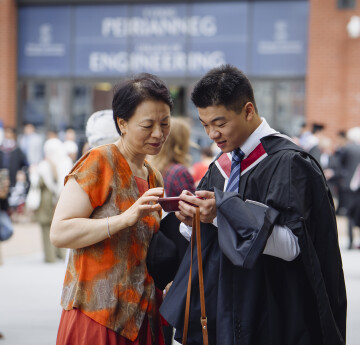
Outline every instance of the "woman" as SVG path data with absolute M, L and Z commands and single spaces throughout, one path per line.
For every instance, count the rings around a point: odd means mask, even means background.
M 50 241 L 50 227 L 53 216 L 56 203 L 63 188 L 63 182 L 66 175 L 74 165 L 67 153 L 63 143 L 58 138 L 53 138 L 45 141 L 44 146 L 44 159 L 39 163 L 38 167 L 32 166 L 30 169 L 30 178 L 32 186 L 40 189 L 40 202 L 38 207 L 35 211 L 35 219 L 41 225 L 44 256 L 45 262 L 52 263 L 59 259 L 65 260 L 66 254 L 66 249 L 54 247 Z
M 163 192 L 161 175 L 145 160 L 145 156 L 158 154 L 170 131 L 170 114 L 172 107 L 171 95 L 162 81 L 155 76 L 148 74 L 141 74 L 135 78 L 121 82 L 115 90 L 112 105 L 114 122 L 120 137 L 114 144 L 103 145 L 92 149 L 78 161 L 65 180 L 65 186 L 58 203 L 51 228 L 52 243 L 58 247 L 72 248 L 65 278 L 61 304 L 63 308 L 58 334 L 57 344 L 87 344 L 163 344 L 163 340 L 154 283 L 146 268 L 147 249 L 152 236 L 159 228 L 161 206 L 156 203 Z
M 194 194 L 195 187 L 193 178 L 188 169 L 190 161 L 189 149 L 190 145 L 190 130 L 189 126 L 184 119 L 178 118 L 171 118 L 171 131 L 167 140 L 159 154 L 153 157 L 152 162 L 156 168 L 160 170 L 163 176 L 164 182 L 165 193 L 167 197 L 179 196 L 183 190 L 187 190 Z M 171 213 L 166 216 L 166 220 L 162 220 L 162 230 L 166 236 L 172 240 L 176 247 L 176 261 L 171 263 L 172 266 L 171 275 L 173 279 L 188 245 L 188 243 L 178 231 L 174 232 L 173 229 L 179 229 L 180 221 L 176 218 L 174 213 Z M 171 345 L 173 336 L 173 328 L 170 326 L 164 326 L 165 345 Z M 158 269 L 154 269 L 153 273 L 155 278 L 156 283 L 158 283 L 158 274 L 161 274 L 161 280 L 164 279 L 162 275 L 166 269 L 163 269 L 160 273 Z M 148 269 L 152 271 L 151 267 Z
M 165 193 L 167 197 L 179 196 L 184 189 L 194 193 L 195 189 L 193 178 L 188 169 L 190 162 L 189 148 L 190 144 L 190 128 L 183 118 L 171 118 L 171 131 L 169 136 L 159 155 L 153 157 L 152 162 L 157 169 L 161 172 L 164 180 Z

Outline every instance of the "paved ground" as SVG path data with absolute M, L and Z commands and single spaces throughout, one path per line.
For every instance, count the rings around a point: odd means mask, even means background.
M 15 224 L 15 235 L 8 241 L 0 244 L 2 250 L 3 264 L 0 268 L 0 331 L 5 335 L 5 339 L 0 340 L 0 345 L 54 345 L 61 311 L 59 304 L 61 292 L 61 287 L 65 270 L 64 263 L 46 264 L 42 261 L 40 230 L 36 224 L 31 223 Z M 348 299 L 348 345 L 359 345 L 360 330 L 360 250 L 346 251 L 347 238 L 344 231 L 345 225 L 343 219 L 339 219 L 340 237 L 344 269 L 346 280 Z

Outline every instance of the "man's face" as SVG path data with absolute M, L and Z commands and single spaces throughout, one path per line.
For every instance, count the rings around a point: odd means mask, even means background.
M 237 113 L 232 110 L 227 110 L 223 105 L 215 106 L 210 106 L 206 108 L 198 108 L 200 122 L 201 122 L 209 138 L 212 139 L 223 152 L 231 152 L 236 148 L 242 146 L 253 130 L 253 127 L 251 121 L 252 115 L 250 113 L 254 112 L 253 104 L 249 102 L 242 108 L 241 113 Z

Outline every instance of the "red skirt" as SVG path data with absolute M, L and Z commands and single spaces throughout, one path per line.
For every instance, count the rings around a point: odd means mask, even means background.
M 78 309 L 73 309 L 68 311 L 63 310 L 61 317 L 57 338 L 56 345 L 165 345 L 161 329 L 161 327 L 159 327 L 156 343 L 152 342 L 151 332 L 149 322 L 146 315 L 139 331 L 138 337 L 135 342 L 123 337 L 117 333 L 93 320 Z

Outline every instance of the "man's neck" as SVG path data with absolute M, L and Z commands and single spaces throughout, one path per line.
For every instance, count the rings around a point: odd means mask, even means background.
M 245 157 L 247 157 L 255 148 L 260 142 L 260 139 L 265 136 L 276 133 L 278 133 L 268 125 L 267 121 L 263 118 L 259 118 L 260 121 L 258 125 L 245 142 L 240 148 L 245 153 Z

